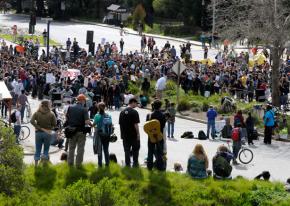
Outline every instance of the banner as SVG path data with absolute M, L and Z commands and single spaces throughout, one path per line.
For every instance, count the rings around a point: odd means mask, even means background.
M 67 78 L 69 77 L 70 79 L 74 79 L 80 75 L 81 74 L 80 70 L 76 69 L 66 69 L 68 70 L 63 70 L 62 72 L 62 76 L 63 78 Z

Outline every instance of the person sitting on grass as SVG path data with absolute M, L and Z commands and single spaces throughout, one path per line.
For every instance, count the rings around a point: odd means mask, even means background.
M 232 166 L 230 164 L 231 160 L 235 157 L 233 155 L 226 146 L 222 145 L 218 148 L 216 155 L 213 158 L 213 174 L 215 178 L 220 179 L 231 179 Z
M 208 177 L 207 169 L 208 169 L 209 164 L 207 155 L 202 145 L 201 144 L 197 144 L 194 149 L 188 160 L 187 168 L 187 172 L 192 178 L 199 179 L 203 179 Z
M 260 180 L 269 181 L 269 180 L 271 176 L 269 171 L 263 171 L 262 173 L 255 177 L 256 180 Z

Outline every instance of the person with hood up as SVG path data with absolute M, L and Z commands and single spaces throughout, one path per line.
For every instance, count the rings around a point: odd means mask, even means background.
M 49 149 L 50 147 L 52 130 L 56 127 L 57 123 L 56 118 L 53 112 L 51 111 L 50 106 L 50 102 L 47 100 L 43 100 L 40 105 L 38 109 L 33 115 L 31 120 L 31 124 L 35 127 L 35 148 L 36 146 L 34 160 L 35 158 L 35 166 L 37 166 L 40 159 L 40 158 L 42 147 L 44 148 L 43 154 L 43 158 L 48 161 L 49 159 Z

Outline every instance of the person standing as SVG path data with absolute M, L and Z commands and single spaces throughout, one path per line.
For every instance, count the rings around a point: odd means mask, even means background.
M 98 155 L 98 163 L 99 167 L 102 167 L 102 152 L 104 152 L 106 166 L 109 166 L 109 142 L 110 136 L 112 133 L 113 128 L 111 116 L 105 112 L 105 103 L 101 102 L 98 105 L 99 113 L 95 115 L 93 125 L 95 126 L 96 125 L 97 127 L 95 136 L 94 136 L 96 144 L 96 152 Z
M 234 165 L 238 165 L 237 159 L 238 157 L 238 155 L 242 145 L 242 138 L 243 138 L 242 134 L 241 123 L 237 123 L 233 130 L 232 131 L 232 140 L 233 142 L 232 149 L 234 157 L 233 162 Z
M 35 159 L 35 166 L 37 166 L 40 159 L 40 158 L 42 147 L 44 148 L 43 155 L 44 159 L 48 161 L 49 159 L 49 151 L 51 140 L 51 133 L 54 128 L 56 128 L 57 124 L 56 118 L 53 112 L 51 111 L 50 106 L 50 102 L 47 100 L 43 100 L 40 105 L 38 110 L 34 113 L 31 120 L 31 124 L 35 127 L 35 147 L 36 147 L 34 159 Z
M 129 103 L 128 107 L 123 110 L 120 114 L 119 119 L 120 128 L 121 132 L 121 137 L 123 140 L 123 144 L 125 155 L 125 163 L 127 167 L 131 167 L 131 162 L 130 155 L 131 157 L 131 152 L 132 150 L 133 160 L 133 167 L 138 167 L 139 165 L 138 159 L 139 155 L 140 145 L 140 140 L 139 125 L 140 121 L 138 112 L 133 108 L 136 108 L 137 106 L 138 101 L 134 98 L 129 99 Z
M 18 98 L 18 104 L 20 104 L 21 108 L 20 113 L 21 111 L 21 122 L 23 122 L 24 116 L 26 105 L 27 104 L 29 104 L 28 99 L 26 95 L 24 89 L 23 91 L 22 89 L 21 94 Z
M 169 116 L 167 121 L 167 125 L 168 129 L 167 138 L 172 138 L 173 140 L 174 136 L 174 128 L 175 120 L 176 112 L 175 105 L 174 103 L 170 103 L 170 105 L 168 109 L 168 112 Z
M 267 144 L 271 144 L 272 135 L 272 131 L 275 124 L 275 115 L 273 111 L 272 112 L 272 108 L 269 104 L 266 109 L 266 112 L 264 118 L 264 124 L 265 128 L 264 133 L 264 143 Z
M 204 59 L 207 59 L 208 55 L 208 47 L 206 46 L 204 46 Z
M 248 116 L 246 120 L 246 126 L 247 132 L 248 144 L 251 145 L 251 144 L 254 145 L 253 141 L 254 125 L 254 118 L 252 117 L 250 112 L 249 111 Z
M 122 37 L 119 43 L 120 45 L 120 53 L 123 54 L 124 46 L 124 41 Z
M 149 136 L 148 138 L 148 147 L 147 166 L 148 170 L 152 170 L 154 165 L 153 162 L 153 156 L 155 156 L 156 162 L 156 169 L 160 171 L 165 171 L 166 169 L 166 153 L 164 149 L 165 143 L 164 138 L 160 141 L 155 143 L 151 142 Z M 146 120 L 147 121 L 149 121 L 155 119 L 159 121 L 160 123 L 160 131 L 162 135 L 164 133 L 164 129 L 166 122 L 165 115 L 160 111 L 162 104 L 163 103 L 159 100 L 155 100 L 152 106 L 153 106 L 153 111 L 152 113 L 147 115 Z
M 70 51 L 72 42 L 71 41 L 69 37 L 66 42 L 66 47 L 68 51 Z
M 215 136 L 215 120 L 217 116 L 217 113 L 213 107 L 214 106 L 210 106 L 210 107 L 207 113 L 207 117 L 208 121 L 207 126 L 207 137 L 209 140 L 209 133 L 211 129 L 211 135 L 214 140 Z
M 67 113 L 66 118 L 67 116 L 67 126 L 71 126 L 69 127 L 75 128 L 75 132 L 69 138 L 69 143 L 68 164 L 69 166 L 73 166 L 75 162 L 75 164 L 77 168 L 81 167 L 82 161 L 83 163 L 84 150 L 86 139 L 86 134 L 85 129 L 86 125 L 92 125 L 90 121 L 87 109 L 85 107 L 86 102 L 86 98 L 85 95 L 81 94 L 77 96 L 77 103 L 69 107 Z M 77 146 L 77 150 L 76 161 L 74 161 L 75 151 L 75 150 Z
M 43 44 L 45 48 L 47 45 L 47 38 L 48 34 L 45 28 L 42 34 L 43 36 Z
M 21 105 L 19 105 L 18 104 L 17 109 L 15 112 L 16 122 L 14 124 L 14 133 L 16 137 L 16 143 L 19 144 L 19 137 L 21 129 Z

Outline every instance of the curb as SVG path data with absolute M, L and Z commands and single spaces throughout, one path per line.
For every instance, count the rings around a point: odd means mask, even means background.
M 58 149 L 52 152 L 49 152 L 49 155 L 54 154 L 55 154 L 61 151 L 63 149 Z M 34 156 L 35 154 L 36 153 L 32 153 L 26 152 L 28 153 L 24 153 L 24 156 Z

